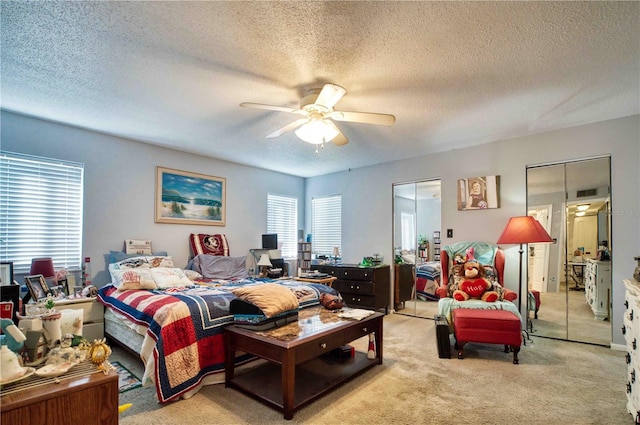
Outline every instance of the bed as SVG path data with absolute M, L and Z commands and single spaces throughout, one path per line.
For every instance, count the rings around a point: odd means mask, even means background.
M 416 266 L 416 295 L 418 299 L 430 301 L 436 301 L 440 298 L 435 293 L 440 283 L 441 266 L 439 261 L 430 261 Z
M 113 282 L 101 288 L 97 297 L 105 306 L 105 333 L 108 339 L 140 355 L 146 368 L 141 382 L 146 386 L 155 386 L 158 400 L 162 403 L 192 396 L 204 385 L 224 382 L 224 327 L 234 321 L 229 311 L 230 301 L 236 297 L 232 291 L 237 288 L 272 283 L 276 283 L 291 290 L 298 300 L 300 308 L 318 305 L 321 293 L 336 293 L 333 289 L 325 285 L 287 280 L 257 279 L 246 277 L 235 277 L 224 279 L 201 275 L 194 280 L 181 278 L 189 269 L 179 273 L 179 269 L 172 268 L 171 285 L 152 288 L 131 287 L 118 280 L 123 275 L 138 273 L 136 280 L 143 286 L 152 286 L 145 277 L 152 271 L 157 275 L 161 272 L 167 274 L 168 267 L 146 267 L 160 263 L 157 257 L 138 257 L 125 260 L 130 264 L 139 264 L 134 268 L 120 273 L 110 267 Z M 240 353 L 236 358 L 236 365 L 245 365 L 256 358 Z M 221 263 L 227 264 L 233 261 L 233 257 L 229 257 Z M 244 263 L 236 258 L 236 266 Z M 212 259 L 203 256 L 203 261 Z

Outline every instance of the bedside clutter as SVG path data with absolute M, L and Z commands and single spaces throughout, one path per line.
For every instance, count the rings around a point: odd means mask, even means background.
M 390 266 L 386 265 L 382 265 L 373 267 L 362 267 L 356 264 L 339 264 L 335 265 L 319 265 L 312 267 L 320 273 L 324 273 L 337 278 L 332 284 L 333 288 L 340 292 L 347 306 L 354 308 L 384 309 L 387 314 L 390 303 Z

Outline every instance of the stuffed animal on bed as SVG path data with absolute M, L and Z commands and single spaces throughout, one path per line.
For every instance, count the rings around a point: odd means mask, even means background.
M 458 301 L 465 301 L 471 299 L 478 299 L 489 302 L 494 302 L 500 299 L 500 294 L 489 280 L 485 278 L 485 272 L 484 268 L 474 257 L 474 252 L 472 247 L 467 251 L 466 260 L 460 270 L 456 284 L 457 288 L 452 291 L 452 297 Z

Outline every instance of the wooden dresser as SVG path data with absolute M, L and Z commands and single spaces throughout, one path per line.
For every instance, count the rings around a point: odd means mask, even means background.
M 319 272 L 328 274 L 337 278 L 332 285 L 333 288 L 339 291 L 347 306 L 354 308 L 362 308 L 379 309 L 384 308 L 386 314 L 391 303 L 390 288 L 390 267 L 387 265 L 372 267 L 360 267 L 356 264 L 344 264 L 340 265 L 322 265 L 314 266 Z
M 640 283 L 632 279 L 622 281 L 626 288 L 624 305 L 625 309 L 623 320 L 622 332 L 626 341 L 627 351 L 626 355 L 627 373 L 627 379 L 625 391 L 627 398 L 627 410 L 632 416 L 635 423 L 640 423 Z
M 585 287 L 585 295 L 586 301 L 590 306 L 597 320 L 608 320 L 610 316 L 611 282 L 611 263 L 608 261 L 600 261 L 589 259 L 585 261 L 585 266 L 583 278 Z
M 415 264 L 404 263 L 406 264 L 395 264 L 394 267 L 395 272 L 394 279 L 394 306 L 396 310 L 404 309 L 404 302 L 413 298 L 415 279 Z
M 96 424 L 105 425 L 118 424 L 118 374 L 112 371 L 108 376 L 101 372 L 95 372 L 84 376 L 66 379 L 61 379 L 59 383 L 50 383 L 16 392 L 4 395 L 0 399 L 0 424 L 58 425 L 83 425 Z

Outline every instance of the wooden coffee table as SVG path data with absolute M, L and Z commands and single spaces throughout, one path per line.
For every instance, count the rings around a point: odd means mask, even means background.
M 376 312 L 361 320 L 346 319 L 340 318 L 338 314 L 327 310 L 322 307 L 311 307 L 300 311 L 298 321 L 269 331 L 254 331 L 232 326 L 226 328 L 226 341 L 227 353 L 226 357 L 225 386 L 236 389 L 268 405 L 284 412 L 284 419 L 292 419 L 295 411 L 370 368 L 383 362 L 383 314 Z M 355 351 L 355 356 L 343 360 L 333 353 L 333 350 L 350 342 L 375 332 L 376 358 L 368 359 L 366 352 Z M 244 351 L 270 361 L 235 377 L 234 368 L 235 351 Z

